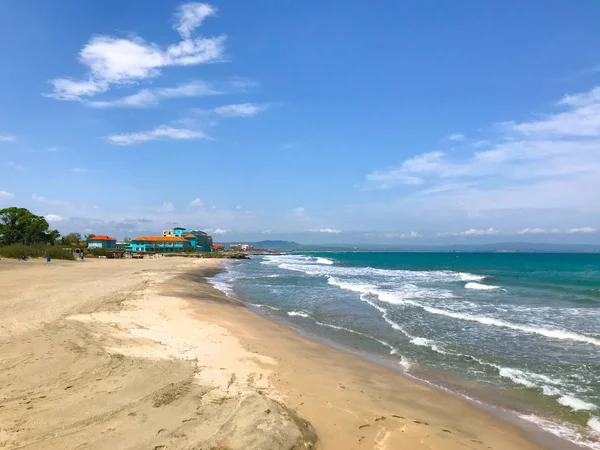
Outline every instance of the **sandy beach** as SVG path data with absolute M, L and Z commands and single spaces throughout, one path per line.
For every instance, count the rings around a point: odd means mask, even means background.
M 540 449 L 521 430 L 456 397 L 410 379 L 392 370 L 311 340 L 262 317 L 213 288 L 204 278 L 219 270 L 219 260 L 166 258 L 139 260 L 87 260 L 83 262 L 0 261 L 0 447 L 42 449 L 342 449 Z

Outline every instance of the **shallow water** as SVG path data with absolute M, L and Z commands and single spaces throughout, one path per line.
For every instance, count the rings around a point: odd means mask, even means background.
M 292 323 L 297 327 L 345 346 L 394 359 L 408 372 L 479 400 L 508 409 L 558 435 L 591 448 L 600 449 L 600 255 L 580 254 L 365 253 L 350 252 L 259 257 L 229 264 L 227 272 L 217 275 L 212 281 L 218 288 L 258 305 L 269 315 Z

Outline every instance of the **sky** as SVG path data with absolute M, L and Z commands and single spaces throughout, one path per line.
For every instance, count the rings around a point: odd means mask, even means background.
M 221 242 L 288 238 L 303 243 L 437 244 L 499 242 L 600 243 L 600 3 L 593 1 L 387 1 L 372 2 L 263 0 L 258 2 L 222 1 L 203 3 L 156 0 L 84 2 L 77 0 L 0 0 L 0 208 L 19 205 L 45 217 L 59 231 L 115 235 L 118 239 L 158 233 L 174 226 L 205 229 Z

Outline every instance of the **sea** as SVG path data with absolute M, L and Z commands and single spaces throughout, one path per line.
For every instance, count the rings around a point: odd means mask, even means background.
M 258 256 L 225 264 L 227 269 L 210 280 L 213 285 L 272 319 L 314 337 L 391 365 L 407 375 L 452 391 L 475 402 L 517 415 L 521 419 L 585 448 L 600 449 L 600 254 L 594 254 L 331 252 Z

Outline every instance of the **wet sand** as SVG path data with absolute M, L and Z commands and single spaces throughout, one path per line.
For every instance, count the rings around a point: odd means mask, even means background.
M 410 379 L 386 367 L 378 365 L 304 337 L 257 314 L 213 288 L 204 278 L 219 270 L 217 260 L 166 258 L 151 260 L 99 260 L 76 262 L 0 261 L 0 448 L 174 449 L 288 449 L 297 448 L 350 449 L 539 449 L 520 429 L 456 397 Z

